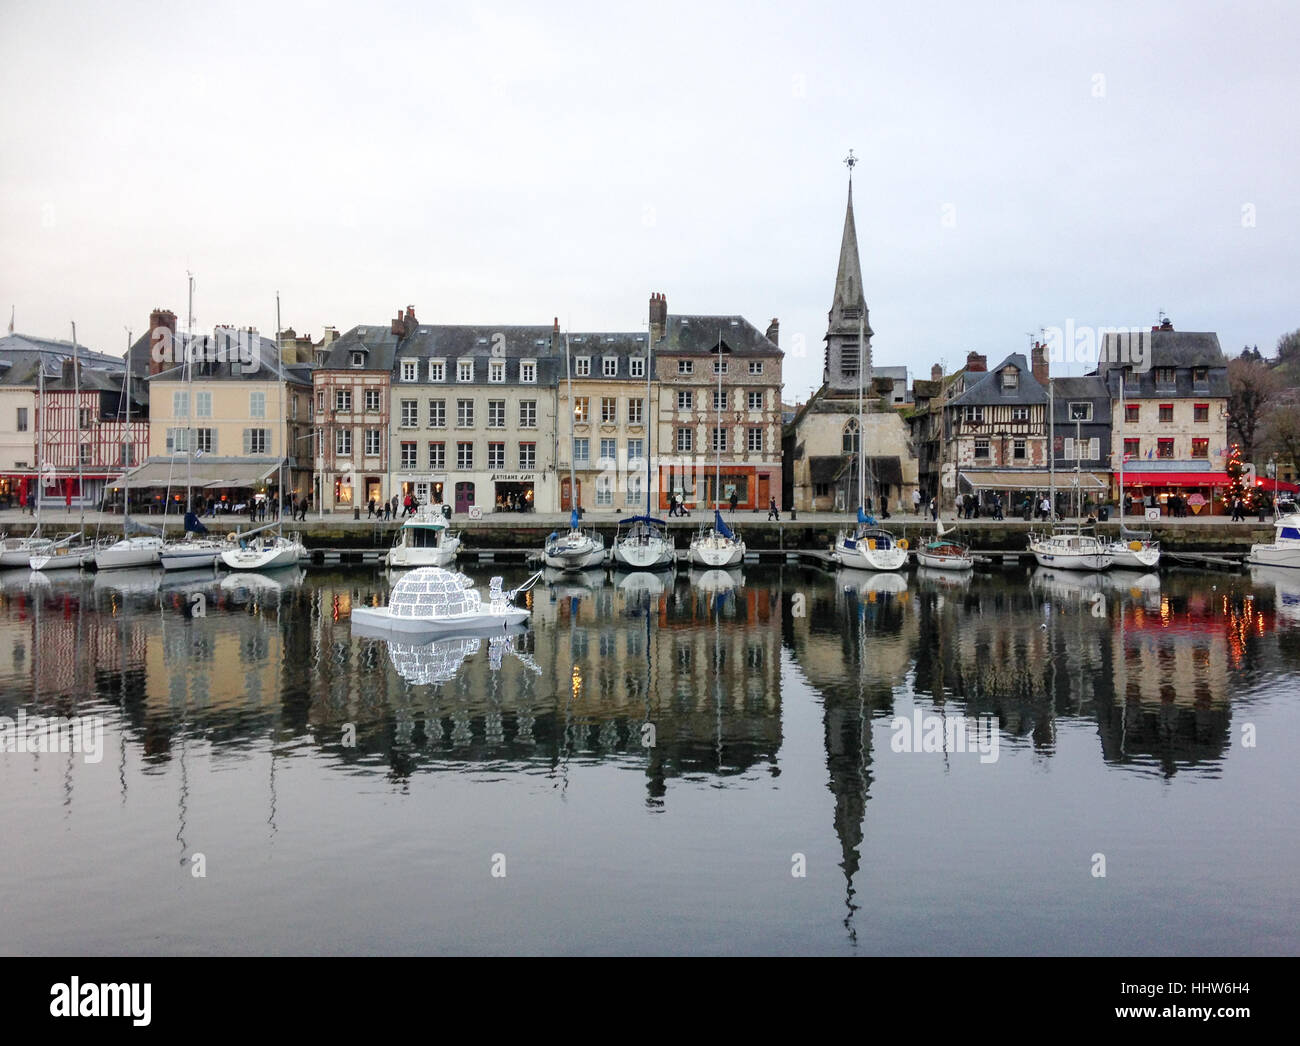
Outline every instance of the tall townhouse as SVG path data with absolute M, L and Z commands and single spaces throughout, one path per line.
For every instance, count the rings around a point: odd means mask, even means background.
M 211 335 L 189 337 L 177 332 L 174 312 L 157 310 L 151 315 L 150 332 L 130 348 L 131 371 L 142 371 L 149 388 L 150 436 L 148 461 L 128 477 L 132 490 L 148 490 L 157 503 L 168 492 L 191 485 L 195 498 L 235 505 L 244 504 L 257 495 L 279 496 L 282 467 L 285 479 L 284 496 L 313 496 L 312 461 L 316 436 L 313 428 L 312 375 L 314 359 L 299 359 L 296 349 L 278 350 L 276 343 L 251 328 L 216 327 Z
M 405 317 L 400 313 L 390 326 L 356 326 L 332 343 L 313 375 L 314 409 L 318 437 L 312 450 L 325 511 L 345 511 L 389 498 L 389 444 L 391 376 L 396 348 L 407 323 L 414 323 L 413 309 Z
M 1171 496 L 1177 495 L 1193 514 L 1229 511 L 1222 500 L 1229 481 L 1225 470 L 1230 449 L 1227 434 L 1228 366 L 1215 332 L 1178 332 L 1167 319 L 1161 326 L 1133 335 L 1107 334 L 1097 372 L 1106 383 L 1112 404 L 1115 450 L 1125 457 L 1124 489 L 1135 501 L 1154 498 L 1164 511 Z M 1119 460 L 1111 462 L 1118 482 Z
M 734 492 L 740 509 L 765 509 L 771 497 L 780 498 L 782 490 L 781 432 L 782 353 L 777 344 L 778 328 L 775 320 L 764 334 L 739 315 L 668 315 L 665 295 L 656 293 L 650 297 L 650 326 L 658 399 L 657 433 L 652 452 L 657 463 L 655 507 L 666 511 L 670 493 L 681 494 L 688 507 L 726 504 Z M 720 488 L 714 490 L 718 455 L 722 458 Z
M 556 382 L 564 363 L 557 321 L 550 326 L 489 326 L 419 325 L 409 309 L 398 330 L 391 373 L 390 492 L 399 495 L 412 494 L 423 503 L 449 503 L 457 513 L 557 511 L 560 495 L 556 471 Z
M 557 360 L 557 377 L 560 510 L 579 505 L 586 511 L 638 514 L 645 512 L 650 423 L 648 412 L 653 390 L 648 382 L 647 332 L 615 333 L 572 333 L 568 339 L 573 392 L 571 402 L 564 359 Z M 570 497 L 570 461 L 573 467 L 576 496 Z M 570 444 L 570 414 L 572 418 L 572 440 Z

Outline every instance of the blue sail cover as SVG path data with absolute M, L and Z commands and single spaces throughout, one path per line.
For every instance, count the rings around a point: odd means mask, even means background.
M 715 531 L 722 537 L 729 540 L 734 539 L 734 534 L 724 521 L 719 509 L 715 509 Z
M 571 529 L 578 529 L 579 525 L 579 515 L 576 507 L 571 510 L 570 521 Z
M 865 524 L 874 526 L 876 523 L 876 519 L 872 516 L 866 514 L 861 506 L 858 506 L 857 521 L 860 524 Z
M 193 512 L 186 512 L 184 519 L 184 528 L 187 533 L 192 533 L 200 535 L 205 535 L 209 533 L 208 528 L 199 520 L 197 515 Z

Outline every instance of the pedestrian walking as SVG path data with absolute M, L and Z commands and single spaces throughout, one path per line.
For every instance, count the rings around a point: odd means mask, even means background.
M 368 501 L 368 509 L 367 520 L 374 518 L 375 514 L 376 504 L 375 500 L 372 496 Z
M 731 512 L 734 514 L 737 508 L 739 499 L 738 497 L 738 493 L 733 489 L 731 493 L 729 501 L 730 501 Z
M 769 505 L 768 520 L 780 521 L 780 516 L 774 496 L 769 499 Z
M 913 511 L 915 515 L 920 515 L 920 509 L 922 498 L 919 489 L 914 490 L 912 495 Z
M 937 521 L 938 517 L 938 505 L 936 497 L 932 497 L 929 502 L 929 509 L 932 521 Z

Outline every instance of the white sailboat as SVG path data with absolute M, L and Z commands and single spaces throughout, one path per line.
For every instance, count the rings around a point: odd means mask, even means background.
M 870 381 L 864 321 L 859 317 L 858 417 L 857 438 L 858 460 L 858 485 L 859 503 L 856 528 L 852 531 L 840 530 L 832 552 L 832 558 L 836 564 L 845 568 L 876 571 L 890 571 L 902 569 L 906 565 L 908 545 L 906 539 L 896 539 L 890 532 L 876 525 L 875 519 L 864 511 L 866 493 L 864 387 L 864 373 Z
M 184 522 L 184 535 L 180 539 L 166 541 L 160 551 L 160 561 L 165 571 L 175 571 L 199 569 L 214 566 L 226 547 L 222 541 L 209 537 L 207 528 L 200 521 L 192 506 L 192 471 L 195 431 L 192 425 L 193 411 L 193 398 L 192 383 L 194 359 L 193 320 L 193 296 L 194 282 L 192 274 L 188 274 L 188 304 L 186 345 L 183 364 L 186 376 L 186 486 Z
M 160 561 L 160 553 L 163 543 L 161 535 L 151 527 L 136 523 L 130 517 L 129 483 L 130 465 L 123 474 L 123 538 L 97 550 L 94 556 L 94 563 L 97 570 L 126 569 L 157 566 Z M 131 417 L 131 362 L 128 350 L 124 380 L 124 394 L 126 406 L 126 429 L 128 446 L 130 445 Z
M 449 531 L 449 523 L 439 506 L 421 504 L 414 515 L 408 517 L 396 534 L 393 546 L 386 555 L 386 564 L 392 568 L 406 568 L 428 566 L 445 567 L 454 561 L 461 546 L 460 534 Z
M 1110 543 L 1108 548 L 1112 556 L 1112 566 L 1123 569 L 1151 570 L 1158 566 L 1160 559 L 1160 546 L 1158 541 L 1152 540 L 1151 532 L 1130 531 L 1125 525 L 1124 502 L 1125 493 L 1124 482 L 1124 459 L 1122 439 L 1120 453 L 1118 510 L 1119 514 L 1119 539 Z M 1120 380 L 1120 418 L 1124 419 L 1125 411 L 1124 395 L 1125 378 L 1121 371 Z
M 653 435 L 658 411 L 652 409 L 651 392 L 651 376 L 653 372 L 653 326 L 647 340 L 646 379 L 646 404 L 650 423 L 647 434 L 646 475 L 645 490 L 647 510 L 645 515 L 630 517 L 620 522 L 613 544 L 612 554 L 615 565 L 632 570 L 655 570 L 675 565 L 675 547 L 666 530 L 665 521 L 650 516 L 649 507 L 652 488 L 651 479 L 651 465 L 653 454 Z
M 577 571 L 603 565 L 605 558 L 604 540 L 596 531 L 584 532 L 579 527 L 580 516 L 576 503 L 577 491 L 574 463 L 574 419 L 572 381 L 568 334 L 566 330 L 565 341 L 566 363 L 566 378 L 568 386 L 570 442 L 570 497 L 572 505 L 569 530 L 565 533 L 553 532 L 545 541 L 543 553 L 544 561 L 547 567 L 568 571 Z
M 1029 548 L 1039 566 L 1067 570 L 1099 571 L 1109 568 L 1113 560 L 1109 545 L 1089 529 L 1076 525 L 1072 531 L 1058 531 L 1054 525 L 1048 534 L 1030 534 Z M 1048 442 L 1050 515 L 1054 517 L 1056 513 L 1055 492 L 1054 389 L 1049 376 L 1049 437 Z
M 241 534 L 237 532 L 227 537 L 232 546 L 221 552 L 221 560 L 230 570 L 253 571 L 275 570 L 295 566 L 309 555 L 297 534 L 284 535 L 282 513 L 284 504 L 286 448 L 281 448 L 281 459 L 278 492 L 280 515 L 277 521 Z M 278 417 L 284 419 L 285 382 L 281 350 L 280 300 L 277 292 L 276 323 L 276 365 L 281 404 Z M 264 535 L 256 541 L 248 540 L 258 534 Z M 282 434 L 287 434 L 282 420 Z
M 946 530 L 941 521 L 936 521 L 936 540 L 917 546 L 916 557 L 918 566 L 941 570 L 967 570 L 973 568 L 974 562 L 969 546 L 951 538 L 945 539 L 944 535 L 952 532 L 951 528 Z
M 720 330 L 715 366 L 718 379 L 717 394 L 715 398 L 717 411 L 717 428 L 715 438 L 715 473 L 714 496 L 715 518 L 712 526 L 702 525 L 699 534 L 691 541 L 688 557 L 692 565 L 713 568 L 728 568 L 742 563 L 745 555 L 745 543 L 723 520 L 720 509 L 722 501 L 720 481 L 720 473 L 722 438 L 722 390 L 723 348 Z

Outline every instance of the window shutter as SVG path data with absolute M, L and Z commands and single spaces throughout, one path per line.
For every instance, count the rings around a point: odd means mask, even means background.
M 251 455 L 251 429 L 245 428 L 243 431 L 243 451 L 244 455 Z
M 1090 452 L 1089 456 L 1090 460 L 1100 460 L 1100 441 L 1098 437 L 1092 437 L 1090 441 Z
M 1073 459 L 1075 455 L 1074 452 L 1074 445 L 1075 441 L 1073 437 L 1064 437 L 1064 448 L 1063 457 L 1067 459 Z

